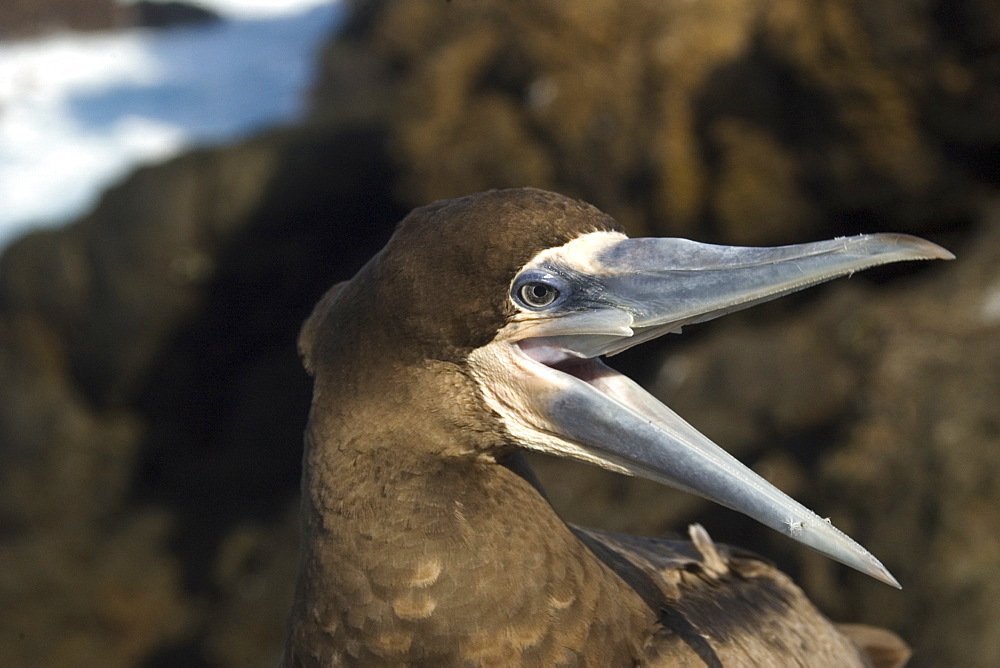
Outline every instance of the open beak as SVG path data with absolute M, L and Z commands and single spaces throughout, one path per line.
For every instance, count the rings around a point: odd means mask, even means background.
M 599 359 L 690 324 L 705 321 L 833 278 L 884 263 L 921 259 L 953 259 L 949 252 L 929 242 L 905 235 L 867 235 L 777 248 L 751 248 L 708 245 L 681 239 L 628 238 L 611 233 L 592 233 L 559 248 L 543 251 L 519 272 L 511 287 L 511 298 L 519 309 L 516 317 L 487 348 L 489 382 L 479 384 L 515 439 L 526 447 L 579 459 L 622 473 L 644 477 L 693 493 L 742 513 L 838 561 L 898 588 L 898 582 L 874 556 L 831 524 L 777 489 L 707 438 L 631 380 L 603 364 Z

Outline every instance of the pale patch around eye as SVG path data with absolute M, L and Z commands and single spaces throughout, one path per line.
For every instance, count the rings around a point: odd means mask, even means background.
M 560 246 L 542 250 L 524 266 L 523 270 L 541 267 L 544 263 L 551 263 L 569 267 L 582 273 L 593 274 L 601 274 L 605 268 L 598 260 L 604 250 L 628 238 L 625 234 L 618 232 L 597 231 L 584 234 Z

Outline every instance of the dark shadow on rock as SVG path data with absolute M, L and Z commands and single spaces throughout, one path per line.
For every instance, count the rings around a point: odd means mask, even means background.
M 298 490 L 302 438 L 311 392 L 311 382 L 301 367 L 295 347 L 299 327 L 321 294 L 333 283 L 348 278 L 384 244 L 403 212 L 387 195 L 394 174 L 379 150 L 383 139 L 376 131 L 342 131 L 322 142 L 305 137 L 284 150 L 280 165 L 254 218 L 216 261 L 217 270 L 203 305 L 178 332 L 148 376 L 134 407 L 148 422 L 148 438 L 133 490 L 135 502 L 167 505 L 179 518 L 173 547 L 181 557 L 188 586 L 200 592 L 207 588 L 218 542 L 235 523 L 246 518 L 271 519 Z
M 136 25 L 144 27 L 161 29 L 189 25 L 214 23 L 220 20 L 219 15 L 205 7 L 184 2 L 140 0 L 134 4 L 133 13 L 133 19 Z

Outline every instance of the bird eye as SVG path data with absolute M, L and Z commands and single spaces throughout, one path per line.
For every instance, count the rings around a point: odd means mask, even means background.
M 519 295 L 523 303 L 528 306 L 534 308 L 542 308 L 551 304 L 559 297 L 559 290 L 552 285 L 542 282 L 533 281 L 522 285 L 519 290 Z

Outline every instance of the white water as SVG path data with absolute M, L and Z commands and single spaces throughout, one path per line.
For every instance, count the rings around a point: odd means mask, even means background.
M 321 0 L 203 0 L 195 3 L 223 15 L 223 22 L 158 31 L 135 29 L 96 34 L 62 33 L 24 42 L 0 42 L 0 248 L 28 228 L 65 222 L 93 206 L 102 191 L 141 164 L 162 161 L 193 145 L 229 141 L 267 127 L 292 121 L 304 112 L 308 88 L 313 79 L 318 48 L 337 26 L 344 8 L 337 3 Z

